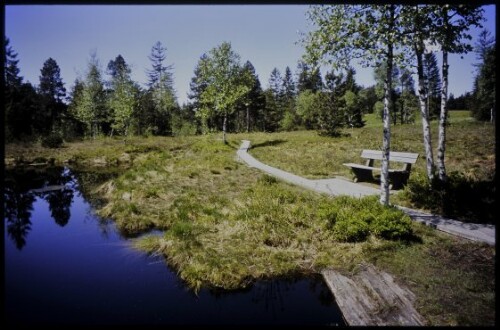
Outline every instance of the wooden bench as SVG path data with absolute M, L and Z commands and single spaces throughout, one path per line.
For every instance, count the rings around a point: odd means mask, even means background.
M 407 183 L 410 173 L 412 164 L 416 163 L 419 154 L 415 153 L 399 152 L 390 152 L 389 159 L 390 162 L 396 162 L 403 163 L 403 167 L 399 169 L 389 169 L 389 181 L 391 185 L 391 189 L 400 189 Z M 353 163 L 344 163 L 343 165 L 350 167 L 355 177 L 353 182 L 364 181 L 368 181 L 373 180 L 373 171 L 381 171 L 381 167 L 374 167 L 374 160 L 382 160 L 382 151 L 372 150 L 363 150 L 361 154 L 361 158 L 367 159 L 365 165 Z

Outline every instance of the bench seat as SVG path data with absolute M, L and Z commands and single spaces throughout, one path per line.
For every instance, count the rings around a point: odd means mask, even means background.
M 375 171 L 381 171 L 381 168 L 377 167 L 373 167 L 359 164 L 353 163 L 344 163 L 343 165 L 353 168 L 352 167 L 368 170 Z M 403 169 L 389 169 L 389 173 L 401 172 L 405 172 L 404 171 Z
M 416 163 L 419 154 L 404 152 L 390 152 L 389 157 L 389 161 L 403 163 L 403 167 L 398 169 L 389 169 L 389 180 L 391 189 L 400 189 L 407 183 L 410 173 L 412 164 Z M 354 175 L 354 182 L 363 181 L 373 181 L 373 171 L 381 171 L 381 167 L 374 167 L 373 165 L 375 160 L 382 160 L 382 151 L 372 150 L 362 150 L 361 158 L 367 159 L 366 164 L 365 165 L 354 163 L 344 163 L 343 165 L 350 167 Z

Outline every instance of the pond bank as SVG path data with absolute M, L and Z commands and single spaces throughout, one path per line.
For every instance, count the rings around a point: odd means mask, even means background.
M 330 225 L 318 212 L 319 205 L 330 209 L 335 199 L 296 187 L 235 161 L 235 153 L 243 139 L 254 141 L 257 147 L 275 135 L 253 133 L 231 136 L 227 145 L 223 145 L 217 135 L 185 138 L 134 138 L 127 142 L 111 139 L 72 143 L 58 150 L 24 149 L 6 145 L 6 155 L 15 158 L 22 155 L 33 155 L 56 158 L 56 163 L 73 157 L 82 162 L 105 156 L 107 160 L 117 159 L 125 152 L 131 154 L 132 164 L 128 167 L 120 167 L 117 176 L 88 193 L 100 199 L 98 211 L 112 217 L 119 228 L 137 234 L 148 228 L 164 231 L 163 238 L 140 239 L 137 244 L 147 251 L 163 255 L 179 276 L 193 287 L 221 287 L 242 288 L 262 279 L 302 273 L 318 273 L 324 269 L 333 268 L 346 275 L 363 263 L 368 263 L 394 276 L 398 283 L 407 286 L 417 297 L 416 308 L 430 325 L 494 325 L 495 307 L 494 248 L 445 234 L 415 222 L 411 225 L 418 240 L 386 240 L 371 236 L 364 242 L 338 242 Z M 286 133 L 279 136 L 284 140 L 292 140 L 295 135 L 313 141 L 317 138 L 310 133 Z M 99 171 L 107 167 L 91 166 Z
M 398 285 L 390 274 L 378 270 L 372 265 L 367 265 L 358 273 L 349 277 L 344 276 L 333 269 L 326 269 L 321 272 L 328 286 L 334 295 L 347 323 L 352 326 L 418 326 L 425 325 L 426 321 L 414 308 L 415 294 L 408 289 Z M 333 196 L 346 195 L 357 197 L 373 194 L 378 194 L 380 190 L 354 183 L 336 179 L 312 180 L 263 164 L 248 153 L 251 144 L 250 140 L 242 140 L 241 146 L 237 151 L 237 157 L 249 165 L 293 184 L 318 192 Z M 450 234 L 485 243 L 495 246 L 495 225 L 489 225 L 465 223 L 422 212 L 408 208 L 397 206 L 414 220 Z M 328 182 L 331 186 L 327 184 L 321 185 L 317 182 Z

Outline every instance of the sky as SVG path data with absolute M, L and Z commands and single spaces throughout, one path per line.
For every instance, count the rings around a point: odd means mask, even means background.
M 263 87 L 267 87 L 270 73 L 276 66 L 283 74 L 287 65 L 296 73 L 297 63 L 305 51 L 299 42 L 301 32 L 307 32 L 312 28 L 306 18 L 307 5 L 119 5 L 10 5 L 5 7 L 5 34 L 10 40 L 10 45 L 18 54 L 20 74 L 24 79 L 38 86 L 40 73 L 44 62 L 50 57 L 58 62 L 65 87 L 69 91 L 76 78 L 84 76 L 91 53 L 95 51 L 104 71 L 109 61 L 120 54 L 131 67 L 133 79 L 144 86 L 147 80 L 145 71 L 152 66 L 148 57 L 154 44 L 159 40 L 167 50 L 165 65 L 173 64 L 174 86 L 180 104 L 187 102 L 190 81 L 200 56 L 225 41 L 230 42 L 234 51 L 240 55 L 242 64 L 248 60 L 252 63 Z M 451 54 L 449 58 L 450 70 L 449 92 L 457 96 L 472 89 L 475 69 L 472 64 L 477 62 L 473 52 L 462 56 Z M 373 77 L 373 68 L 363 68 L 356 66 L 356 82 L 366 87 L 374 84 Z M 495 36 L 495 5 L 485 6 L 486 21 L 482 24 Z M 471 34 L 476 37 L 480 30 L 473 30 Z M 326 73 L 327 67 L 322 67 L 322 75 Z

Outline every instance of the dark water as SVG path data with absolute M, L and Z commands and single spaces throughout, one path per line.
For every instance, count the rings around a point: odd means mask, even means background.
M 162 259 L 151 257 L 132 249 L 127 239 L 119 234 L 111 221 L 99 218 L 93 214 L 86 192 L 112 173 L 106 173 L 69 171 L 63 168 L 54 168 L 34 171 L 6 170 L 4 194 L 5 304 L 5 316 L 9 325 L 35 324 L 66 324 L 70 325 L 101 324 L 183 324 L 286 325 L 345 325 L 332 295 L 320 277 L 256 282 L 250 289 L 237 292 L 202 290 L 197 295 L 187 289 Z M 62 185 L 67 189 L 45 191 L 39 188 Z

